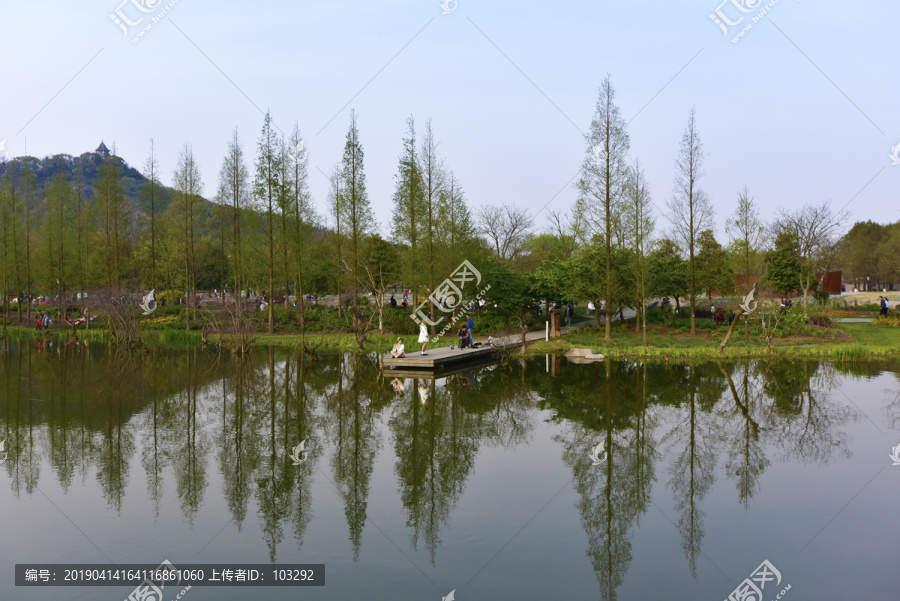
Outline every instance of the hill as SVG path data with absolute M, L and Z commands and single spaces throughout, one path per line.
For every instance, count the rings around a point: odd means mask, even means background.
M 89 199 L 94 196 L 93 187 L 94 181 L 99 178 L 99 169 L 105 158 L 95 152 L 88 152 L 76 157 L 68 154 L 58 154 L 41 159 L 29 156 L 17 157 L 18 163 L 27 165 L 35 180 L 35 189 L 40 193 L 48 190 L 54 179 L 61 171 L 74 188 L 79 177 L 83 179 L 83 195 Z M 148 180 L 140 171 L 130 166 L 122 157 L 113 157 L 119 164 L 121 176 L 121 186 L 128 204 L 135 212 L 148 213 L 148 208 L 142 198 L 141 191 Z M 159 212 L 165 211 L 174 194 L 174 190 L 161 184 L 158 207 Z

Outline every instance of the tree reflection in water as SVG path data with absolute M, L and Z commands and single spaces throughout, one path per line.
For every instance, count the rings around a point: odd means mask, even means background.
M 393 472 L 412 551 L 423 547 L 435 568 L 443 532 L 451 522 L 481 450 L 492 447 L 510 450 L 531 443 L 541 420 L 549 414 L 565 468 L 570 470 L 589 558 L 603 598 L 614 600 L 633 560 L 631 538 L 648 510 L 658 473 L 666 473 L 687 570 L 695 576 L 704 536 L 704 505 L 722 456 L 725 478 L 734 481 L 737 502 L 749 511 L 765 471 L 775 462 L 822 464 L 850 455 L 846 424 L 866 418 L 841 400 L 839 370 L 830 364 L 782 360 L 689 364 L 607 362 L 577 366 L 553 359 L 512 363 L 509 369 L 474 369 L 435 380 L 405 381 L 380 372 L 377 355 L 341 354 L 314 360 L 303 353 L 262 347 L 247 355 L 214 354 L 198 349 L 127 353 L 101 344 L 58 346 L 38 351 L 31 342 L 0 339 L 0 439 L 7 441 L 4 466 L 13 496 L 34 495 L 46 464 L 64 491 L 92 478 L 109 508 L 121 513 L 132 469 L 143 469 L 147 494 L 158 517 L 165 494 L 175 495 L 185 522 L 191 524 L 207 504 L 212 478 L 221 474 L 222 496 L 238 531 L 244 528 L 252 504 L 272 563 L 290 531 L 299 550 L 312 520 L 316 474 L 322 487 L 334 485 L 340 496 L 354 562 L 360 559 L 374 469 L 386 432 L 394 458 Z M 900 421 L 900 405 L 893 390 L 885 402 L 888 420 Z M 305 440 L 306 459 L 296 466 L 288 452 Z M 881 372 L 873 367 L 844 367 L 843 372 L 865 377 Z M 602 443 L 606 459 L 595 466 L 589 452 Z

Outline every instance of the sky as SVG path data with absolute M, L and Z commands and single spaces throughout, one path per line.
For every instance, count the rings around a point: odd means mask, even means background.
M 164 182 L 170 185 L 180 148 L 189 143 L 200 166 L 206 198 L 213 197 L 227 144 L 235 128 L 252 160 L 266 110 L 286 135 L 298 123 L 310 161 L 310 190 L 319 212 L 325 214 L 329 171 L 341 159 L 351 108 L 357 111 L 370 200 L 382 235 L 390 235 L 391 202 L 407 117 L 414 116 L 420 133 L 430 117 L 445 165 L 458 177 L 471 206 L 513 204 L 533 211 L 538 231 L 547 227 L 547 211 L 572 212 L 578 194 L 575 187 L 600 83 L 609 73 L 631 138 L 631 157 L 640 159 L 650 184 L 659 234 L 669 230 L 666 202 L 672 197 L 675 161 L 690 109 L 694 107 L 704 151 L 704 175 L 699 184 L 714 203 L 717 238 L 726 243 L 725 221 L 736 208 L 738 192 L 746 185 L 767 222 L 779 212 L 829 200 L 852 213 L 844 228 L 861 219 L 890 223 L 900 219 L 900 82 L 897 43 L 900 3 L 895 0 L 820 1 L 788 0 L 612 0 L 567 2 L 439 0 L 241 2 L 185 0 L 102 0 L 23 2 L 0 0 L 0 154 L 39 156 L 92 152 L 102 140 L 132 166 L 141 169 L 154 139 Z

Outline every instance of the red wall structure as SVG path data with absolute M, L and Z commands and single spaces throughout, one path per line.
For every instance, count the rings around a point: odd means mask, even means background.
M 819 281 L 819 291 L 827 292 L 832 295 L 841 295 L 842 275 L 842 271 L 834 271 L 823 274 L 818 272 L 816 276 Z

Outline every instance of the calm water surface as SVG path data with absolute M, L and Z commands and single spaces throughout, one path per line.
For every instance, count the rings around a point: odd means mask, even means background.
M 637 600 L 725 600 L 767 559 L 781 580 L 763 580 L 763 600 L 769 601 L 790 585 L 782 599 L 900 599 L 900 469 L 889 457 L 900 442 L 899 363 L 849 366 L 803 361 L 680 364 L 620 362 L 579 365 L 551 357 L 465 371 L 435 380 L 382 377 L 375 356 L 310 356 L 279 349 L 260 349 L 245 359 L 195 350 L 129 356 L 100 345 L 36 350 L 33 342 L 0 340 L 0 441 L 5 441 L 5 459 L 0 464 L 0 599 L 122 601 L 134 588 L 15 588 L 13 564 L 32 563 L 325 563 L 328 572 L 325 588 L 191 588 L 184 600 L 306 599 L 440 600 L 454 590 L 456 600 L 604 599 Z M 308 453 L 298 467 L 289 454 L 303 440 Z

